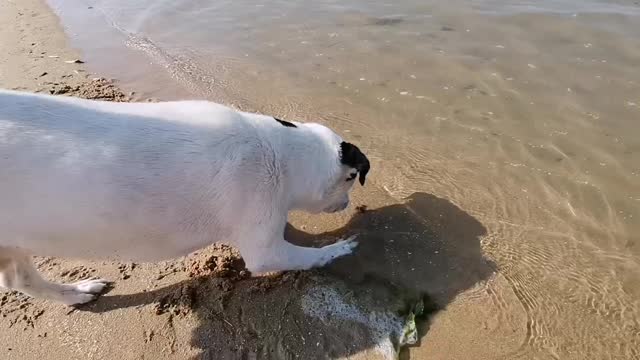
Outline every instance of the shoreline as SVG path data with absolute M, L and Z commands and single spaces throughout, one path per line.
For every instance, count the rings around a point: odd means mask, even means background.
M 350 273 L 349 269 L 358 259 L 341 261 L 325 270 L 287 273 L 280 276 L 248 279 L 241 275 L 242 263 L 236 252 L 225 246 L 215 245 L 183 258 L 156 264 L 104 262 L 48 258 L 38 258 L 36 264 L 48 279 L 68 282 L 96 275 L 115 281 L 115 287 L 97 301 L 76 309 L 31 298 L 14 292 L 0 294 L 0 342 L 6 345 L 0 351 L 6 359 L 113 358 L 133 359 L 234 358 L 240 356 L 276 358 L 287 357 L 311 358 L 328 356 L 352 359 L 385 359 L 394 354 L 392 341 L 379 336 L 395 336 L 388 323 L 370 322 L 366 313 L 361 313 L 357 304 L 366 305 L 364 309 L 391 314 L 397 312 L 406 305 L 386 286 L 372 286 L 375 291 L 385 293 L 386 299 L 373 301 L 368 294 L 350 298 L 352 309 L 343 319 L 322 320 L 322 315 L 310 318 L 308 309 L 316 306 L 329 307 L 338 305 L 309 298 L 309 292 L 328 291 L 343 294 L 370 288 L 366 283 L 346 283 L 337 279 Z M 30 91 L 114 101 L 129 101 L 134 92 L 123 93 L 113 82 L 88 72 L 83 64 L 80 52 L 71 48 L 57 17 L 42 0 L 26 0 L 19 3 L 0 4 L 0 22 L 13 25 L 0 29 L 0 79 L 0 86 L 15 90 Z M 291 221 L 298 229 L 314 229 L 310 234 L 297 230 L 291 238 L 301 243 L 316 244 L 337 239 L 351 217 L 359 215 L 357 209 L 345 214 L 311 219 L 303 215 L 294 215 Z M 396 202 L 378 189 L 365 197 L 372 214 L 388 206 L 394 214 L 401 210 Z M 366 200 L 361 190 L 354 195 L 354 206 Z
M 491 278 L 492 267 L 476 258 L 474 278 L 449 279 L 438 275 L 451 263 L 415 264 L 391 263 L 389 259 L 400 259 L 415 248 L 413 242 L 426 236 L 438 238 L 420 215 L 421 204 L 435 202 L 477 228 L 477 221 L 451 203 L 431 195 L 409 199 L 412 210 L 392 198 L 381 189 L 370 186 L 354 192 L 352 209 L 340 215 L 316 217 L 294 214 L 289 221 L 297 228 L 289 231 L 293 243 L 321 245 L 358 229 L 369 232 L 360 236 L 361 245 L 357 255 L 322 270 L 288 273 L 283 276 L 249 279 L 240 274 L 241 261 L 233 250 L 217 245 L 183 258 L 156 264 L 78 261 L 47 258 L 37 260 L 37 265 L 51 280 L 73 281 L 94 275 L 116 281 L 115 288 L 95 302 L 76 310 L 15 294 L 0 294 L 0 341 L 7 346 L 0 351 L 8 359 L 110 358 L 139 359 L 210 358 L 223 359 L 241 356 L 276 358 L 291 356 L 302 358 L 330 357 L 350 359 L 388 359 L 387 348 L 380 350 L 380 335 L 393 331 L 384 324 L 372 320 L 370 313 L 400 313 L 421 295 L 414 290 L 430 287 L 446 289 L 445 281 L 457 280 L 461 283 L 455 291 L 435 295 L 436 307 L 447 307 L 430 320 L 418 323 L 420 344 L 402 351 L 401 357 L 410 359 L 454 357 L 461 358 L 480 353 L 498 357 L 524 335 L 514 329 L 504 329 L 503 339 L 496 339 L 477 328 L 467 328 L 484 322 L 491 314 L 469 312 L 475 300 L 455 301 L 458 295 Z M 83 63 L 66 63 L 83 57 L 71 47 L 58 18 L 42 0 L 26 0 L 19 3 L 0 4 L 0 22 L 11 25 L 0 30 L 0 86 L 5 88 L 116 101 L 129 101 L 133 90 L 121 91 L 113 82 L 87 72 Z M 309 295 L 328 288 L 335 289 L 355 307 L 343 318 L 310 317 L 303 304 L 314 303 Z M 414 249 L 429 254 L 443 252 L 455 260 L 459 253 L 435 242 Z M 425 281 L 411 272 L 417 269 L 422 273 L 437 273 Z M 473 241 L 482 234 L 478 227 L 468 240 Z M 498 348 L 489 353 L 487 342 Z M 390 241 L 397 245 L 391 249 L 386 248 Z M 320 302 L 324 307 L 337 306 Z M 390 281 L 401 286 L 389 286 Z M 366 210 L 355 210 L 364 205 Z
M 9 1 L 1 6 L 0 18 L 4 24 L 11 24 L 0 29 L 0 49 L 4 56 L 0 57 L 0 77 L 3 87 L 8 89 L 38 92 L 73 93 L 78 86 L 85 86 L 98 76 L 88 73 L 82 63 L 80 52 L 70 47 L 62 26 L 57 17 L 42 0 L 27 0 L 18 4 Z M 104 94 L 105 99 L 125 96 L 111 91 L 110 95 Z M 92 97 L 91 93 L 85 93 L 86 97 Z M 99 97 L 98 92 L 92 96 Z M 73 60 L 80 60 L 76 64 Z M 63 89 L 67 86 L 67 92 Z
M 638 287 L 632 280 L 640 274 L 635 237 L 638 214 L 634 205 L 637 144 L 633 134 L 640 88 L 633 59 L 638 57 L 637 9 L 627 6 L 629 17 L 607 14 L 617 6 L 610 2 L 576 7 L 574 17 L 557 14 L 553 0 L 539 3 L 544 12 L 494 15 L 461 3 L 432 7 L 413 1 L 399 2 L 388 7 L 367 6 L 360 0 L 340 4 L 353 12 L 319 3 L 306 8 L 284 3 L 262 8 L 243 3 L 215 4 L 192 2 L 183 4 L 121 1 L 45 0 L 60 21 L 50 24 L 26 9 L 35 4 L 12 1 L 25 15 L 9 18 L 5 24 L 17 23 L 4 55 L 30 58 L 5 69 L 17 80 L 28 73 L 20 69 L 34 58 L 33 70 L 46 72 L 52 63 L 80 77 L 77 86 L 44 77 L 31 89 L 84 97 L 87 91 L 74 87 L 88 84 L 89 96 L 102 96 L 102 87 L 83 81 L 105 76 L 144 101 L 147 97 L 169 100 L 201 98 L 281 118 L 323 122 L 363 149 L 371 160 L 373 170 L 365 188 L 357 186 L 352 205 L 367 207 L 362 213 L 351 210 L 333 217 L 294 215 L 287 239 L 302 245 L 321 245 L 358 232 L 360 245 L 354 255 L 324 269 L 298 275 L 300 287 L 285 294 L 286 280 L 257 295 L 244 288 L 259 281 L 246 279 L 208 280 L 202 284 L 190 275 L 211 269 L 216 251 L 160 264 L 77 264 L 118 281 L 114 290 L 91 308 L 104 314 L 86 319 L 94 322 L 119 313 L 151 322 L 147 332 L 169 323 L 165 313 L 150 318 L 145 311 L 159 307 L 190 314 L 182 318 L 173 316 L 171 325 L 184 329 L 174 348 L 201 354 L 237 349 L 242 355 L 275 349 L 271 357 L 347 357 L 375 348 L 370 324 L 362 326 L 362 314 L 351 307 L 349 326 L 314 321 L 299 311 L 314 288 L 324 281 L 347 292 L 329 296 L 335 302 L 353 292 L 365 311 L 406 308 L 414 293 L 428 293 L 441 309 L 422 326 L 420 343 L 404 352 L 402 358 L 562 358 L 634 356 L 637 343 L 632 331 L 639 318 Z M 294 325 L 275 335 L 268 311 L 251 312 L 259 307 L 272 310 L 279 318 L 306 325 L 294 332 Z M 50 276 L 61 280 L 70 267 L 67 261 L 51 267 Z M 50 43 L 82 54 L 56 59 L 59 48 L 46 49 Z M 105 323 L 107 342 L 114 343 L 113 323 Z M 49 41 L 56 29 L 64 29 L 63 42 Z M 315 356 L 309 354 L 309 331 L 314 336 Z M 500 4 L 486 4 L 481 8 L 502 11 Z M 125 303 L 140 303 L 140 309 L 122 308 Z M 193 263 L 210 264 L 195 272 L 191 268 Z M 86 64 L 66 64 L 79 56 Z M 379 302 L 367 298 L 365 294 L 377 294 Z M 24 43 L 15 44 L 19 36 L 26 36 Z M 616 321 L 612 314 L 626 314 Z

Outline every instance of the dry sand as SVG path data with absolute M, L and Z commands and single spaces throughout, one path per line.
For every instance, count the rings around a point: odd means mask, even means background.
M 250 278 L 235 250 L 223 245 L 216 245 L 184 258 L 158 264 L 94 262 L 47 258 L 37 258 L 37 266 L 49 278 L 58 281 L 70 281 L 92 276 L 104 277 L 116 281 L 112 290 L 95 302 L 78 308 L 70 308 L 12 293 L 0 293 L 0 358 L 5 359 L 248 359 L 327 358 L 378 359 L 396 357 L 390 342 L 397 342 L 399 325 L 419 300 L 425 300 L 427 315 L 418 320 L 419 343 L 402 351 L 400 358 L 497 358 L 524 336 L 516 325 L 522 319 L 512 319 L 513 328 L 492 328 L 492 310 L 496 304 L 487 303 L 487 297 L 472 296 L 484 291 L 483 282 L 501 280 L 492 278 L 493 268 L 482 256 L 480 242 L 486 231 L 479 222 L 450 202 L 430 194 L 416 193 L 403 203 L 394 200 L 383 190 L 370 185 L 356 190 L 353 210 L 337 215 L 313 217 L 295 213 L 286 234 L 292 242 L 314 246 L 324 245 L 348 234 L 359 233 L 361 244 L 354 255 L 340 260 L 327 268 L 306 272 L 294 272 L 271 277 Z M 0 87 L 115 101 L 128 101 L 129 97 L 110 82 L 87 73 L 81 63 L 67 63 L 82 56 L 69 47 L 57 19 L 40 0 L 21 0 L 0 2 Z

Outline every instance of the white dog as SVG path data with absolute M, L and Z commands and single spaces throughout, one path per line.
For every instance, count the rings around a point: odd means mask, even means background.
M 223 241 L 239 248 L 249 271 L 256 273 L 272 271 L 302 269 L 325 265 L 333 259 L 351 253 L 357 243 L 351 238 L 318 249 L 295 246 L 283 238 L 288 212 L 294 208 L 314 212 L 333 212 L 345 209 L 349 202 L 349 192 L 357 175 L 363 186 L 370 162 L 357 147 L 344 141 L 327 127 L 312 123 L 292 123 L 262 115 L 240 112 L 218 104 L 204 101 L 183 101 L 159 103 L 114 103 L 0 90 L 0 286 L 33 296 L 73 304 L 85 303 L 95 298 L 108 283 L 104 280 L 85 280 L 71 284 L 57 284 L 43 279 L 32 264 L 31 255 L 136 261 L 155 261 L 182 256 L 217 241 Z

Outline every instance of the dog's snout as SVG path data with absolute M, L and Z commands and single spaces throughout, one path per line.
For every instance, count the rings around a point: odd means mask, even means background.
M 344 202 L 335 207 L 331 212 L 337 212 L 345 210 L 349 205 L 349 201 L 348 200 Z

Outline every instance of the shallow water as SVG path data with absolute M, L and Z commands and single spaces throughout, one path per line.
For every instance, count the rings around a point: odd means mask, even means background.
M 477 219 L 488 229 L 481 246 L 485 256 L 494 262 L 505 287 L 488 282 L 481 292 L 499 305 L 498 323 L 512 313 L 523 312 L 523 337 L 508 358 L 631 358 L 640 356 L 640 78 L 640 3 L 632 1 L 599 1 L 544 0 L 538 1 L 472 0 L 436 1 L 199 1 L 50 0 L 92 69 L 119 79 L 146 94 L 163 98 L 204 97 L 285 118 L 325 122 L 364 148 L 374 164 L 372 181 L 399 199 L 421 191 L 446 198 Z

